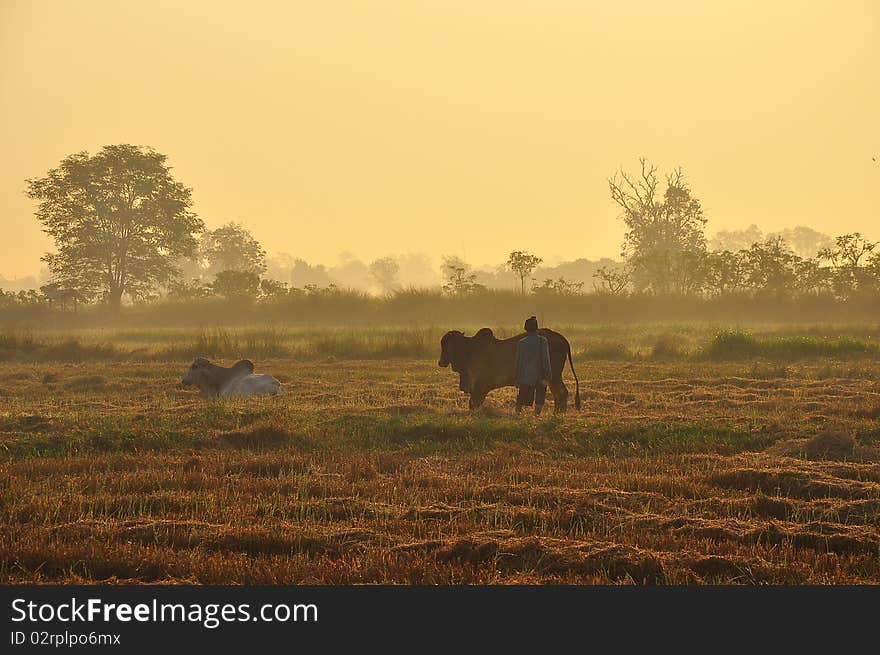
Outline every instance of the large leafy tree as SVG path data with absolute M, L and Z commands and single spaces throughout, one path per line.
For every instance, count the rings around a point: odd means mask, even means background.
M 27 195 L 40 202 L 35 215 L 55 242 L 56 252 L 44 256 L 52 275 L 52 282 L 90 299 L 102 293 L 112 308 L 118 309 L 124 294 L 136 298 L 148 296 L 157 286 L 173 278 L 178 271 L 175 260 L 194 255 L 197 243 L 194 235 L 203 229 L 203 222 L 191 210 L 191 190 L 173 178 L 165 156 L 149 148 L 123 144 L 106 146 L 94 155 L 84 152 L 70 155 L 42 178 L 28 180 Z
M 223 270 L 216 275 L 211 287 L 214 293 L 228 300 L 252 300 L 256 298 L 260 289 L 260 279 L 257 273 L 249 271 Z
M 633 285 L 637 291 L 649 291 L 659 294 L 683 294 L 699 292 L 703 285 L 698 265 L 703 262 L 707 250 L 704 229 L 707 222 L 699 200 L 693 196 L 682 170 L 676 169 L 666 177 L 666 186 L 661 195 L 660 184 L 655 167 L 642 158 L 640 174 L 632 175 L 622 170 L 609 180 L 609 187 L 613 201 L 621 208 L 623 220 L 627 229 L 622 253 L 631 267 Z
M 218 228 L 205 232 L 202 238 L 201 249 L 201 255 L 206 261 L 209 273 L 215 274 L 225 271 L 249 272 L 260 275 L 266 271 L 266 252 L 256 238 L 245 228 L 241 224 L 230 222 Z

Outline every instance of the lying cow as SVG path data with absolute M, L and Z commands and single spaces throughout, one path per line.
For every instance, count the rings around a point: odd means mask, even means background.
M 228 369 L 211 363 L 206 358 L 197 358 L 185 375 L 182 381 L 185 386 L 196 386 L 200 388 L 202 397 L 242 397 L 278 394 L 282 390 L 279 381 L 269 374 L 254 374 L 254 364 L 249 360 L 241 360 Z
M 524 334 L 501 340 L 497 339 L 490 328 L 482 328 L 472 337 L 467 337 L 459 330 L 447 332 L 441 339 L 441 352 L 438 364 L 441 368 L 449 366 L 460 375 L 459 389 L 470 396 L 469 405 L 471 409 L 479 408 L 491 390 L 507 386 L 516 386 L 515 360 L 517 344 Z M 566 338 L 557 332 L 547 329 L 541 329 L 537 332 L 546 338 L 549 344 L 552 378 L 549 383 L 554 399 L 555 412 L 566 411 L 569 392 L 562 379 L 566 357 L 576 381 L 575 408 L 580 409 L 579 381 L 573 367 L 570 345 Z

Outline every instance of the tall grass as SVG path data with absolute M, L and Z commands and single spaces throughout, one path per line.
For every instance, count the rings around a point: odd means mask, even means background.
M 427 325 L 388 326 L 303 327 L 273 325 L 260 327 L 160 328 L 109 330 L 48 331 L 6 330 L 0 333 L 0 360 L 77 362 L 109 360 L 120 361 L 186 361 L 201 356 L 219 360 L 284 358 L 311 360 L 328 358 L 347 359 L 382 359 L 393 358 L 430 359 L 438 356 L 440 338 L 447 328 Z M 785 328 L 719 329 L 713 325 L 689 324 L 594 325 L 553 325 L 569 339 L 576 362 L 656 360 L 661 361 L 683 361 L 696 358 L 724 360 L 769 359 L 782 362 L 822 358 L 835 360 L 880 359 L 880 339 L 875 328 L 867 326 L 842 330 L 826 326 Z M 519 333 L 516 324 L 493 326 L 496 337 L 503 338 Z M 481 325 L 459 325 L 467 334 L 473 334 Z
M 298 359 L 314 359 L 326 357 L 353 359 L 396 358 L 422 358 L 435 355 L 440 337 L 439 331 L 433 328 L 416 328 L 376 329 L 326 328 L 321 329 L 287 331 L 277 328 L 237 331 L 221 328 L 197 332 L 194 339 L 168 346 L 158 352 L 156 356 L 163 359 L 175 359 L 200 356 L 228 358 L 233 357 L 267 358 L 274 357 L 290 357 Z
M 66 336 L 60 339 L 51 339 L 39 338 L 32 332 L 7 329 L 0 333 L 0 361 L 21 360 L 79 362 L 93 360 L 104 360 L 116 358 L 120 353 L 114 346 L 102 343 L 85 343 L 74 336 Z
M 157 301 L 124 308 L 120 314 L 109 313 L 103 306 L 85 306 L 76 314 L 39 306 L 32 311 L 27 307 L 6 307 L 0 310 L 0 325 L 26 325 L 34 327 L 158 326 L 251 325 L 255 324 L 408 325 L 413 323 L 457 327 L 478 323 L 484 325 L 521 324 L 524 317 L 535 314 L 543 321 L 558 324 L 579 324 L 605 322 L 630 323 L 666 321 L 761 322 L 821 322 L 833 315 L 837 321 L 880 321 L 880 304 L 875 296 L 842 301 L 822 296 L 796 299 L 737 296 L 713 298 L 634 295 L 623 297 L 600 294 L 561 295 L 532 294 L 524 296 L 515 291 L 494 289 L 476 294 L 454 297 L 441 293 L 439 289 L 406 289 L 381 297 L 374 297 L 359 291 L 340 289 L 313 293 L 296 293 L 274 301 L 231 302 L 213 298 L 190 302 Z
M 764 357 L 777 360 L 792 361 L 800 359 L 821 358 L 844 359 L 869 357 L 873 358 L 880 357 L 880 343 L 870 338 L 860 339 L 849 337 L 840 337 L 834 338 L 800 335 L 760 338 L 742 330 L 723 330 L 718 332 L 707 345 L 704 351 L 707 356 L 714 359 L 745 359 L 757 357 Z

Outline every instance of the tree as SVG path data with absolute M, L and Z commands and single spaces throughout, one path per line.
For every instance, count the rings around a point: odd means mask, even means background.
M 376 260 L 369 265 L 369 274 L 377 283 L 380 287 L 383 293 L 387 294 L 393 291 L 397 283 L 397 278 L 400 268 L 399 264 L 391 257 L 385 257 Z
M 592 276 L 598 281 L 594 283 L 594 288 L 597 293 L 616 296 L 623 295 L 629 286 L 631 281 L 629 269 L 625 266 L 601 266 Z
M 822 266 L 818 258 L 813 257 L 811 258 L 805 258 L 796 260 L 794 264 L 795 282 L 795 287 L 799 295 L 819 295 L 826 294 L 832 290 L 832 275 L 829 268 Z
M 545 279 L 541 286 L 537 286 L 533 289 L 536 294 L 571 296 L 581 294 L 584 284 L 583 282 L 576 282 L 568 280 L 561 276 L 555 280 L 551 278 Z
M 468 265 L 458 257 L 450 256 L 445 256 L 443 259 L 442 269 L 446 282 L 441 289 L 445 292 L 457 296 L 467 295 L 476 292 L 486 290 L 485 286 L 476 282 L 476 275 L 470 272 Z
M 721 230 L 710 240 L 709 246 L 712 251 L 729 251 L 733 253 L 748 249 L 755 243 L 763 241 L 764 237 L 762 232 L 757 225 L 753 224 L 746 229 L 730 230 Z
M 704 230 L 706 222 L 699 199 L 694 198 L 681 168 L 667 175 L 662 199 L 658 198 L 659 184 L 655 167 L 640 159 L 641 171 L 637 178 L 621 170 L 608 180 L 612 199 L 622 210 L 622 218 L 627 228 L 622 253 L 631 268 L 633 284 L 637 291 L 650 291 L 657 294 L 690 293 L 699 289 L 695 272 L 689 269 L 706 255 L 706 242 Z
M 542 258 L 536 256 L 524 251 L 512 251 L 505 265 L 511 270 L 520 278 L 522 295 L 525 295 L 525 280 L 539 264 L 543 262 Z
M 865 285 L 867 290 L 871 291 L 875 294 L 880 294 L 880 251 L 873 253 L 867 261 Z
M 849 297 L 860 291 L 869 289 L 872 285 L 872 274 L 869 265 L 876 250 L 879 243 L 866 240 L 859 232 L 839 236 L 835 239 L 834 246 L 821 250 L 818 255 L 819 260 L 829 263 L 833 271 L 833 284 L 835 293 L 844 298 Z
M 266 253 L 261 245 L 248 230 L 238 223 L 230 222 L 218 228 L 205 232 L 202 239 L 200 256 L 207 262 L 209 273 L 216 274 L 222 271 L 231 271 L 250 272 L 260 275 L 266 271 Z
M 796 289 L 796 272 L 798 264 L 802 260 L 790 250 L 784 240 L 780 237 L 772 237 L 763 242 L 755 244 L 743 253 L 747 268 L 746 277 L 748 284 L 757 294 L 778 297 L 791 296 Z
M 257 297 L 260 286 L 260 279 L 257 273 L 249 271 L 228 270 L 217 273 L 211 287 L 214 293 L 228 300 L 251 300 Z
M 48 283 L 40 287 L 41 294 L 50 307 L 62 309 L 69 307 L 76 314 L 78 305 L 82 300 L 81 296 L 75 289 L 65 288 L 56 283 Z
M 279 300 L 289 295 L 289 291 L 287 283 L 272 279 L 262 279 L 259 284 L 260 296 L 265 299 L 272 301 Z
M 193 256 L 196 246 L 195 234 L 203 229 L 203 222 L 191 210 L 191 190 L 172 178 L 165 156 L 145 147 L 123 144 L 104 147 L 94 156 L 81 152 L 69 156 L 43 178 L 27 180 L 27 196 L 40 202 L 35 215 L 55 243 L 57 252 L 43 256 L 51 272 L 51 283 L 76 291 L 83 298 L 92 299 L 101 292 L 113 309 L 119 309 L 124 294 L 134 298 L 147 296 L 159 285 L 174 277 L 177 272 L 175 261 L 181 257 Z
M 706 259 L 707 271 L 705 287 L 710 294 L 719 295 L 726 295 L 742 291 L 746 285 L 747 271 L 747 263 L 743 255 L 745 251 L 733 252 L 726 250 L 709 252 Z
M 170 281 L 167 286 L 167 296 L 169 300 L 180 302 L 190 302 L 206 298 L 211 294 L 212 288 L 205 284 L 198 278 L 193 278 L 189 280 L 181 279 L 175 279 Z
M 669 277 L 670 283 L 670 292 L 681 295 L 698 295 L 704 292 L 708 284 L 711 271 L 709 264 L 708 252 L 704 249 L 686 249 L 678 252 L 669 253 L 667 259 L 670 263 Z
M 315 265 L 311 265 L 303 259 L 296 258 L 290 270 L 289 278 L 293 286 L 302 285 L 307 285 L 326 286 L 332 284 L 333 280 L 325 266 L 319 264 Z
M 793 252 L 797 255 L 803 258 L 815 257 L 817 253 L 826 248 L 832 247 L 834 243 L 831 237 L 806 226 L 797 226 L 792 229 L 787 229 L 768 234 L 768 238 L 778 236 L 783 238 Z

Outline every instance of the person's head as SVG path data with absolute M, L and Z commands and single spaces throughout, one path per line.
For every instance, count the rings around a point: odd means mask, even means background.
M 538 329 L 538 322 L 536 316 L 532 316 L 525 320 L 524 329 L 528 332 L 536 332 Z

